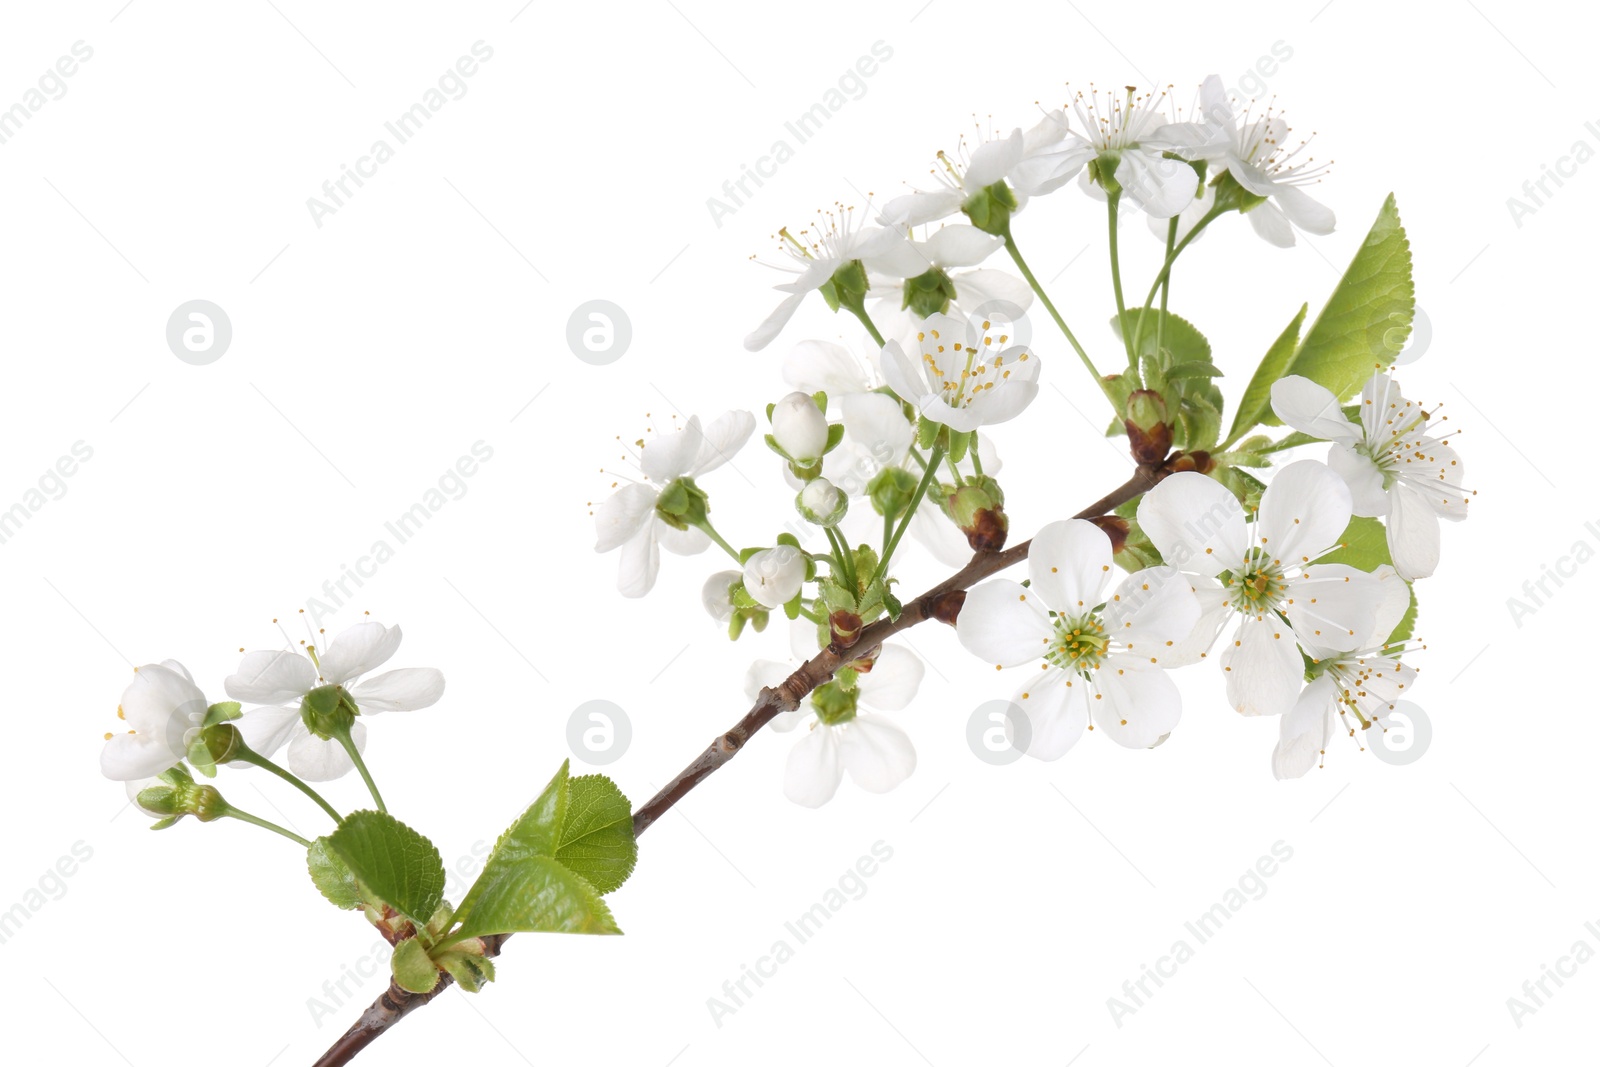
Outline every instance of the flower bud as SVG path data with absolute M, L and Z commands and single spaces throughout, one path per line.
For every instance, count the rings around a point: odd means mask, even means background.
M 732 598 L 733 587 L 742 580 L 741 572 L 729 570 L 714 573 L 706 581 L 702 589 L 702 604 L 713 619 L 719 622 L 728 622 L 737 610 Z
M 799 595 L 805 580 L 806 558 L 802 552 L 790 545 L 781 544 L 776 547 L 755 552 L 746 562 L 743 569 L 744 590 L 758 603 L 770 609 L 780 608 Z
M 919 480 L 912 472 L 900 467 L 886 467 L 871 479 L 867 486 L 867 493 L 876 512 L 892 520 L 900 518 L 909 506 L 918 484 Z
M 773 437 L 778 447 L 798 466 L 807 467 L 815 465 L 826 451 L 830 431 L 825 416 L 812 396 L 798 391 L 786 396 L 775 404 L 769 414 Z
M 1004 546 L 1009 528 L 1009 521 L 1003 510 L 1003 495 L 997 481 L 984 475 L 956 488 L 946 498 L 945 511 L 967 537 L 969 545 L 975 552 L 997 551 Z
M 219 791 L 208 785 L 198 785 L 181 764 L 169 769 L 156 778 L 140 784 L 142 788 L 135 793 L 132 782 L 128 787 L 131 799 L 141 811 L 161 819 L 153 828 L 163 829 L 172 825 L 187 815 L 193 815 L 203 822 L 209 822 L 224 816 L 229 809 Z
M 1152 390 L 1141 389 L 1130 394 L 1125 409 L 1124 426 L 1130 440 L 1130 451 L 1134 459 L 1141 464 L 1159 463 L 1165 459 L 1172 446 L 1172 430 L 1168 422 L 1167 406 L 1160 394 Z
M 796 506 L 801 516 L 811 523 L 825 527 L 835 526 L 845 515 L 848 503 L 846 495 L 825 478 L 819 477 L 807 483 L 796 497 Z

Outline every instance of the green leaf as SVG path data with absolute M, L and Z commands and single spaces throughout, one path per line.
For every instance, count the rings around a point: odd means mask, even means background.
M 1162 349 L 1168 354 L 1168 358 L 1162 362 L 1162 366 L 1176 366 L 1191 363 L 1212 363 L 1212 351 L 1209 342 L 1197 328 L 1178 315 L 1152 308 L 1145 317 L 1136 355 L 1142 360 L 1156 354 L 1156 338 L 1159 328 Z M 1122 312 L 1121 320 L 1126 337 L 1131 339 L 1137 327 L 1142 308 L 1133 308 Z M 1118 315 L 1113 315 L 1110 321 L 1113 332 L 1118 330 Z
M 412 937 L 399 942 L 396 946 L 391 961 L 391 968 L 396 984 L 412 993 L 423 994 L 432 992 L 439 982 L 440 971 L 421 942 Z
M 620 933 L 598 890 L 580 871 L 588 872 L 613 889 L 626 879 L 636 859 L 629 805 L 625 797 L 604 776 L 569 777 L 569 761 L 564 763 L 538 798 L 500 837 L 483 870 L 455 913 L 460 926 L 450 937 L 457 938 L 520 931 Z M 577 869 L 569 869 L 557 856 L 563 854 Z
M 1223 376 L 1223 371 L 1208 360 L 1199 360 L 1180 363 L 1168 368 L 1165 373 L 1165 377 L 1170 381 L 1194 378 L 1210 378 Z
M 1407 610 L 1387 640 L 1385 645 L 1392 645 L 1402 643 L 1409 640 L 1413 635 L 1419 610 L 1419 604 L 1414 583 L 1410 587 L 1410 602 Z
M 568 798 L 554 857 L 569 869 L 586 879 L 601 895 L 612 892 L 624 883 L 634 868 L 637 858 L 637 846 L 634 838 L 631 806 L 627 798 L 611 780 L 603 775 L 587 775 L 570 779 Z
M 451 937 L 479 937 L 508 932 L 548 932 L 601 934 L 621 934 L 605 902 L 591 884 L 552 857 L 532 854 L 513 861 L 495 862 L 499 857 L 492 857 L 472 889 L 477 895 L 473 908 Z
M 1288 365 L 1299 341 L 1299 332 L 1309 306 L 1303 304 L 1291 322 L 1271 345 L 1259 365 L 1240 400 L 1228 439 L 1223 446 L 1223 451 L 1270 415 L 1270 391 L 1273 384 L 1289 372 L 1285 369 Z
M 1333 294 L 1292 355 L 1274 362 L 1279 347 L 1276 343 L 1257 371 L 1242 402 L 1229 439 L 1230 444 L 1257 424 L 1280 425 L 1271 411 L 1269 393 L 1272 383 L 1288 375 L 1302 375 L 1330 389 L 1340 401 L 1350 398 L 1378 367 L 1388 365 L 1404 346 L 1411 329 L 1415 303 L 1410 246 L 1391 193 Z
M 321 837 L 313 841 L 307 852 L 307 864 L 311 879 L 321 894 L 338 908 L 349 910 L 360 909 L 365 903 L 355 876 L 331 849 L 327 837 Z
M 1321 558 L 1318 562 L 1346 564 L 1360 570 L 1371 572 L 1379 566 L 1392 563 L 1387 543 L 1386 530 L 1377 518 L 1357 516 L 1352 518 L 1340 539 L 1341 547 Z
M 420 926 L 425 925 L 443 900 L 446 874 L 437 849 L 428 839 L 386 813 L 367 810 L 353 813 L 326 839 L 329 846 L 347 866 L 364 889 Z

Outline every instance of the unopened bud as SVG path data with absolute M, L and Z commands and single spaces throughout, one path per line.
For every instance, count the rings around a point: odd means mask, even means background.
M 796 506 L 801 516 L 809 522 L 825 527 L 835 526 L 845 515 L 848 504 L 847 496 L 826 478 L 819 477 L 809 481 L 796 497 Z
M 829 435 L 829 428 L 825 416 L 811 395 L 797 391 L 786 396 L 775 404 L 769 414 L 774 441 L 786 456 L 799 466 L 808 467 L 817 463 L 826 451 Z
M 1167 422 L 1168 415 L 1166 405 L 1160 394 L 1152 390 L 1140 389 L 1130 394 L 1125 410 L 1124 426 L 1129 438 L 1131 455 L 1140 464 L 1159 463 L 1166 458 L 1172 446 L 1172 431 Z

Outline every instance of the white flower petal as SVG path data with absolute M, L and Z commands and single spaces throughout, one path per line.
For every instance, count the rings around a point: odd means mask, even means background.
M 1409 582 L 1433 575 L 1440 559 L 1440 533 L 1439 518 L 1429 501 L 1419 491 L 1404 483 L 1399 483 L 1390 492 L 1391 507 L 1387 524 L 1387 541 L 1395 569 Z
M 1110 538 L 1095 524 L 1079 519 L 1050 522 L 1037 531 L 1029 551 L 1028 570 L 1032 591 L 1051 609 L 1073 617 L 1091 610 L 1103 602 L 1113 556 Z
M 1224 649 L 1220 657 L 1225 676 L 1228 701 L 1235 710 L 1246 715 L 1280 715 L 1291 708 L 1300 688 L 1303 665 L 1293 629 L 1273 615 L 1263 618 L 1243 617 L 1234 639 Z
M 363 681 L 352 688 L 350 692 L 361 712 L 368 715 L 385 712 L 399 712 L 417 710 L 431 706 L 442 697 L 445 687 L 445 680 L 441 671 L 433 668 L 404 668 L 390 671 Z
M 954 274 L 951 278 L 956 290 L 956 300 L 960 307 L 975 314 L 981 312 L 991 319 L 1000 319 L 1008 324 L 1001 329 L 1013 328 L 1022 315 L 1028 311 L 1034 300 L 1033 290 L 1020 278 L 1003 270 L 983 268 Z
M 208 706 L 205 696 L 187 677 L 159 664 L 146 664 L 135 671 L 134 677 L 122 695 L 119 706 L 128 727 L 141 735 L 156 735 L 169 744 L 176 744 L 181 754 L 181 735 L 191 726 L 198 725 L 197 714 L 202 717 Z
M 658 489 L 647 484 L 631 484 L 625 486 L 595 508 L 596 551 L 601 553 L 613 551 L 636 536 L 651 521 L 653 510 L 658 498 Z M 240 699 L 286 699 L 249 697 Z
M 794 388 L 810 393 L 824 392 L 834 397 L 867 392 L 873 389 L 862 360 L 840 344 L 818 340 L 808 340 L 798 343 L 785 357 L 783 371 L 784 381 Z
M 912 519 L 909 532 L 937 561 L 948 567 L 961 567 L 972 560 L 973 551 L 965 535 L 943 511 L 930 499 L 925 497 Z M 903 539 L 891 564 L 899 559 L 907 546 Z
M 656 533 L 658 525 L 664 528 L 664 524 L 655 518 L 620 548 L 618 588 L 624 597 L 635 598 L 644 597 L 653 587 L 659 570 L 660 556 Z
M 1176 685 L 1164 670 L 1121 670 L 1117 665 L 1121 657 L 1113 657 L 1109 663 L 1095 672 L 1093 682 L 1095 693 L 1087 705 L 1096 725 L 1118 743 L 1129 748 L 1148 749 L 1176 727 L 1181 716 L 1181 696 Z
M 1384 485 L 1383 473 L 1373 461 L 1347 444 L 1337 443 L 1330 447 L 1327 463 L 1344 481 L 1351 494 L 1352 514 L 1369 517 L 1381 517 L 1387 515 L 1390 507 L 1389 497 Z
M 975 148 L 962 178 L 963 185 L 969 194 L 1000 181 L 1015 167 L 1022 157 L 1024 142 L 1022 131 L 1018 128 L 1005 138 L 987 141 Z
M 902 729 L 876 716 L 858 714 L 853 720 L 839 728 L 838 751 L 841 764 L 858 787 L 875 794 L 886 793 L 905 781 L 916 769 L 916 754 L 910 738 Z
M 644 475 L 660 489 L 673 481 L 690 473 L 702 446 L 703 436 L 700 419 L 698 415 L 690 417 L 682 428 L 652 437 L 646 441 L 641 450 L 640 468 Z
M 1024 753 L 1042 761 L 1058 760 L 1083 737 L 1089 724 L 1088 704 L 1089 686 L 1080 678 L 1071 677 L 1066 671 L 1051 668 L 1034 677 L 1015 693 L 1014 702 L 1026 715 L 1030 731 Z M 1020 739 L 1009 737 L 1013 744 L 1018 744 Z M 1008 738 L 1011 732 L 1009 719 L 1007 725 Z
M 957 619 L 957 635 L 962 645 L 985 662 L 1003 667 L 1020 665 L 1041 659 L 1046 650 L 1053 630 L 1042 600 L 1016 582 L 1005 579 L 996 579 L 982 584 L 969 591 Z
M 290 742 L 287 759 L 289 770 L 306 781 L 318 782 L 335 780 L 353 769 L 354 764 L 338 741 L 318 739 L 302 726 L 295 733 Z M 351 736 L 357 750 L 364 754 L 366 731 L 365 725 L 358 720 L 351 726 Z
M 1296 241 L 1293 228 L 1288 219 L 1272 201 L 1266 201 L 1245 212 L 1246 218 L 1257 235 L 1276 247 L 1286 248 L 1294 246 Z
M 1303 376 L 1290 375 L 1273 383 L 1270 392 L 1272 409 L 1279 419 L 1295 430 L 1323 440 L 1352 444 L 1358 443 L 1363 438 L 1363 428 L 1346 416 L 1334 394 L 1323 386 Z
M 654 526 L 656 539 L 660 547 L 676 555 L 683 556 L 697 555 L 705 551 L 711 544 L 709 536 L 702 530 L 696 527 L 690 527 L 680 530 L 661 521 Z
M 743 344 L 747 351 L 761 351 L 776 338 L 794 314 L 804 299 L 806 290 L 786 296 L 760 325 L 744 339 Z
M 919 191 L 892 199 L 885 204 L 880 213 L 880 219 L 889 226 L 910 227 L 921 225 L 944 218 L 959 212 L 966 195 L 960 189 L 942 188 L 931 192 Z
M 1003 238 L 985 233 L 970 225 L 948 225 L 938 230 L 927 240 L 919 244 L 925 258 L 922 272 L 927 270 L 930 263 L 946 269 L 976 266 L 1004 247 Z
M 1317 564 L 1306 569 L 1303 575 L 1288 582 L 1289 603 L 1285 611 L 1290 623 L 1303 643 L 1320 649 L 1347 650 L 1358 648 L 1373 629 L 1379 605 L 1384 599 L 1383 588 L 1373 574 L 1342 564 Z
M 898 711 L 909 705 L 914 698 L 925 674 L 926 668 L 921 658 L 904 646 L 892 644 L 884 644 L 871 670 L 861 675 L 858 683 L 860 704 L 879 711 Z
M 1156 218 L 1166 219 L 1178 214 L 1194 201 L 1199 179 L 1194 169 L 1185 161 L 1164 156 L 1161 152 L 1149 149 L 1132 149 L 1123 152 L 1114 175 L 1131 203 Z
M 1077 177 L 1090 160 L 1096 155 L 1095 149 L 1075 134 L 1071 134 L 1067 140 L 1059 142 L 1057 147 L 1045 150 L 1019 162 L 1010 175 L 1010 181 L 1019 192 L 1033 196 L 1048 194 Z
M 1156 653 L 1160 667 L 1169 669 L 1194 664 L 1206 658 L 1224 626 L 1235 617 L 1236 613 L 1229 603 L 1226 590 L 1214 577 L 1186 573 L 1200 612 L 1198 620 L 1186 635 L 1175 640 L 1171 646 L 1158 645 Z
M 1262 496 L 1257 525 L 1261 548 L 1287 565 L 1314 559 L 1338 543 L 1351 518 L 1351 494 L 1343 479 L 1325 464 L 1314 460 L 1300 460 L 1278 470 Z
M 1201 602 L 1194 593 L 1190 578 L 1171 566 L 1159 566 L 1142 569 L 1129 575 L 1119 583 L 1107 607 L 1102 620 L 1111 639 L 1128 647 L 1141 663 L 1167 665 L 1165 656 L 1193 631 L 1202 614 Z
M 718 468 L 731 460 L 749 439 L 755 427 L 755 417 L 748 411 L 732 410 L 719 416 L 702 430 L 698 452 L 692 460 L 688 474 L 698 477 Z
M 800 739 L 789 752 L 785 767 L 783 789 L 788 799 L 803 806 L 817 808 L 828 802 L 836 792 L 843 775 L 838 740 L 833 729 L 819 723 Z
M 1273 776 L 1280 780 L 1302 777 L 1317 764 L 1331 736 L 1335 690 L 1331 675 L 1322 675 L 1306 686 L 1292 709 L 1281 718 L 1279 739 L 1272 755 Z
M 1335 228 L 1335 216 L 1333 211 L 1315 200 L 1296 186 L 1280 183 L 1274 186 L 1273 194 L 1274 200 L 1291 222 L 1300 229 L 1315 235 L 1331 234 Z
M 154 777 L 180 762 L 184 754 L 180 747 L 176 753 L 161 734 L 118 733 L 112 736 L 105 744 L 101 754 L 101 768 L 103 776 L 116 781 L 133 781 Z
M 1409 609 L 1411 601 L 1411 591 L 1409 585 L 1392 566 L 1381 565 L 1372 572 L 1378 588 L 1378 605 L 1371 629 L 1357 647 L 1364 648 L 1376 648 L 1387 641 Z
M 1245 555 L 1246 525 L 1243 509 L 1232 492 L 1217 482 L 1196 472 L 1181 472 L 1169 476 L 1146 493 L 1138 508 L 1136 520 L 1167 563 L 1182 570 L 1210 576 L 1240 565 Z
M 824 473 L 835 485 L 852 497 L 863 495 L 869 482 L 885 467 L 898 464 L 905 456 L 913 440 L 914 430 L 897 399 L 881 393 L 870 392 L 843 396 L 838 402 L 846 435 L 840 445 L 824 459 Z
M 402 640 L 401 628 L 397 625 L 389 627 L 377 622 L 364 622 L 348 628 L 335 637 L 319 658 L 321 676 L 328 684 L 341 684 L 377 668 L 391 658 Z
M 253 750 L 263 756 L 270 758 L 290 740 L 297 726 L 301 725 L 301 709 L 297 704 L 254 708 L 245 712 L 234 724 L 245 743 Z

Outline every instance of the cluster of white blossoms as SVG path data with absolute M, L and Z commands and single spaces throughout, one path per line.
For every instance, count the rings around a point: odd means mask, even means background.
M 1273 773 L 1295 778 L 1317 764 L 1337 728 L 1355 736 L 1385 720 L 1417 675 L 1403 662 L 1417 611 L 1412 585 L 1438 567 L 1441 519 L 1466 516 L 1461 462 L 1433 415 L 1405 396 L 1386 371 L 1413 312 L 1409 248 L 1391 199 L 1357 257 L 1387 257 L 1348 274 L 1333 299 L 1372 313 L 1373 322 L 1317 321 L 1302 339 L 1303 311 L 1262 360 L 1225 435 L 1219 370 L 1197 328 L 1168 311 L 1175 262 L 1208 226 L 1239 213 L 1274 247 L 1333 232 L 1334 215 L 1305 190 L 1327 174 L 1277 110 L 1231 100 L 1212 75 L 1182 110 L 1170 91 L 1079 92 L 1026 128 L 991 132 L 935 157 L 934 185 L 891 198 L 875 213 L 836 205 L 808 227 L 778 231 L 787 263 L 782 302 L 744 342 L 754 352 L 773 343 L 810 294 L 858 319 L 870 340 L 860 352 L 826 338 L 799 341 L 782 361 L 789 392 L 768 405 L 766 438 L 804 524 L 787 517 L 774 541 L 736 548 L 711 522 L 710 497 L 696 479 L 730 460 L 759 421 L 739 411 L 642 440 L 630 455 L 642 474 L 596 508 L 597 551 L 622 550 L 621 591 L 643 595 L 657 577 L 657 544 L 688 554 L 717 544 L 736 564 L 705 582 L 704 607 L 736 639 L 780 610 L 791 620 L 792 660 L 760 660 L 749 670 L 746 695 L 756 701 L 825 650 L 831 670 L 775 727 L 807 726 L 783 778 L 788 797 L 811 807 L 829 800 L 845 776 L 872 793 L 891 789 L 913 772 L 917 756 L 895 713 L 929 710 L 918 657 L 879 636 L 904 627 L 897 573 L 914 543 L 943 564 L 993 571 L 1013 561 L 1000 467 L 989 432 L 1024 415 L 1039 393 L 1043 346 L 1011 337 L 1037 299 L 1113 410 L 1111 434 L 1124 435 L 1141 475 L 1101 513 L 1047 523 L 1026 548 L 1026 581 L 999 577 L 918 605 L 917 616 L 954 624 L 960 644 L 993 668 L 1029 668 L 1013 694 L 1013 742 L 1036 759 L 1056 760 L 1095 728 L 1129 749 L 1161 745 L 1180 722 L 1183 699 L 1169 671 L 1211 660 L 1222 672 L 1221 698 L 1240 715 L 1281 717 Z M 1121 366 L 1103 373 L 1025 262 L 1012 224 L 1030 200 L 1074 184 L 1111 214 L 1107 239 Z M 1117 236 L 1119 211 L 1142 211 L 1166 252 L 1143 305 L 1125 303 Z M 1332 445 L 1326 461 L 1282 458 L 1320 440 Z M 1256 430 L 1285 424 L 1292 432 L 1276 438 Z M 1002 252 L 1016 272 L 989 265 Z
M 212 778 L 218 765 L 257 766 L 302 783 L 334 780 L 359 767 L 366 742 L 365 719 L 384 712 L 404 712 L 430 707 L 444 695 L 444 675 L 434 668 L 402 668 L 371 675 L 393 657 L 402 639 L 401 628 L 367 620 L 346 629 L 320 649 L 313 638 L 283 649 L 245 652 L 236 672 L 223 679 L 228 701 L 212 703 L 180 663 L 171 660 L 139 667 L 116 712 L 128 729 L 106 734 L 100 765 L 106 777 L 125 782 L 129 798 L 149 814 L 171 821 L 188 813 L 206 818 L 233 813 L 215 796 L 194 785 L 190 769 Z M 287 774 L 270 759 L 286 747 Z

